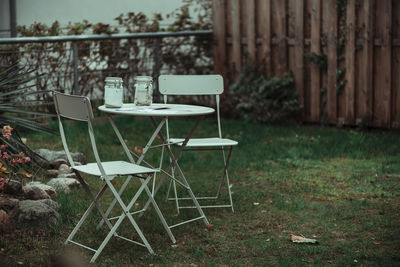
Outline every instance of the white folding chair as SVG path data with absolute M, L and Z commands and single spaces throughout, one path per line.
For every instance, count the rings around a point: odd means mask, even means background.
M 223 167 L 223 173 L 218 185 L 217 191 L 215 196 L 195 196 L 199 200 L 217 200 L 220 195 L 223 182 L 226 181 L 227 190 L 229 198 L 229 204 L 221 205 L 214 204 L 210 205 L 202 205 L 201 208 L 223 208 L 230 207 L 234 212 L 231 190 L 231 185 L 229 181 L 228 166 L 230 160 L 233 147 L 237 145 L 237 141 L 222 137 L 220 113 L 220 94 L 222 94 L 224 89 L 222 76 L 218 75 L 161 75 L 158 80 L 160 94 L 164 95 L 164 102 L 167 103 L 168 96 L 179 95 L 194 96 L 209 95 L 215 97 L 218 132 L 218 136 L 214 137 L 198 138 L 191 138 L 186 145 L 185 150 L 195 150 L 199 151 L 208 150 L 218 150 L 222 151 Z M 190 208 L 195 208 L 192 206 L 180 206 L 179 201 L 189 199 L 184 197 L 178 197 L 175 182 L 171 180 L 174 191 L 174 197 L 169 197 L 171 186 L 171 182 L 168 190 L 167 199 L 176 201 L 176 206 L 179 214 L 179 209 Z M 174 145 L 181 146 L 184 140 L 183 138 L 170 138 L 169 127 L 168 129 L 168 121 L 166 126 L 167 132 L 167 137 L 169 144 Z M 226 150 L 228 151 L 226 156 Z
M 54 92 L 54 101 L 59 122 L 59 128 L 64 149 L 71 167 L 76 174 L 83 187 L 92 200 L 90 205 L 66 240 L 65 245 L 69 242 L 95 252 L 90 262 L 94 262 L 109 241 L 112 236 L 146 247 L 151 254 L 154 254 L 153 250 L 136 222 L 131 215 L 142 211 L 130 212 L 131 209 L 142 192 L 145 191 L 169 235 L 171 239 L 175 242 L 175 240 L 147 185 L 154 175 L 158 170 L 137 165 L 133 162 L 119 161 L 115 161 L 101 162 L 95 140 L 92 124 L 93 114 L 90 101 L 87 97 L 81 96 L 66 95 L 58 92 Z M 88 131 L 93 152 L 96 162 L 77 166 L 72 159 L 67 143 L 61 118 L 65 118 L 80 121 L 88 122 Z M 73 240 L 74 237 L 94 207 L 96 207 L 110 231 L 97 249 L 94 249 Z M 141 185 L 136 193 L 127 205 L 121 199 L 113 184 L 113 179 L 122 176 L 126 176 L 130 179 L 135 176 L 141 181 Z M 109 188 L 123 211 L 120 216 L 109 218 L 105 215 L 98 202 L 101 197 L 107 188 Z M 134 241 L 125 237 L 118 235 L 117 229 L 125 218 L 127 217 L 141 239 L 142 243 Z M 94 196 L 88 185 L 81 176 L 81 173 L 99 177 L 105 184 L 96 196 Z M 113 220 L 117 220 L 114 226 L 109 222 Z

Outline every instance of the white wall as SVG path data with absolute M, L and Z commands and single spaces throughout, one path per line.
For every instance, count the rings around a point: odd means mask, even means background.
M 135 13 L 142 12 L 151 18 L 154 13 L 161 13 L 166 20 L 165 15 L 182 6 L 183 0 L 16 0 L 17 20 L 17 25 L 30 25 L 35 22 L 40 22 L 49 25 L 55 21 L 59 21 L 61 27 L 65 27 L 69 23 L 81 22 L 85 19 L 92 23 L 96 23 L 100 22 L 117 26 L 117 22 L 113 19 L 122 13 L 135 12 Z M 0 0 L 0 29 L 9 29 L 9 11 L 8 4 L 9 0 Z M 164 21 L 167 23 L 172 19 Z
M 10 31 L 9 33 L 10 27 L 9 8 L 9 0 L 0 0 L 0 38 L 3 37 L 9 37 L 10 35 Z

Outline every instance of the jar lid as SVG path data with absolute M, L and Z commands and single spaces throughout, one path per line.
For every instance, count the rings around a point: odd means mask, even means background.
M 150 76 L 136 76 L 135 75 L 134 80 L 141 81 L 145 82 L 152 81 L 152 77 Z
M 122 83 L 122 78 L 120 77 L 106 77 L 105 82 L 109 82 Z

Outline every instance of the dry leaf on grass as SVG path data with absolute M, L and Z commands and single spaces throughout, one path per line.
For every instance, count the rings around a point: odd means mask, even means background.
M 143 150 L 144 149 L 140 146 L 134 146 L 134 151 L 139 154 L 142 154 Z
M 316 239 L 312 239 L 301 236 L 297 236 L 292 234 L 290 234 L 291 241 L 295 243 L 317 243 L 317 240 Z

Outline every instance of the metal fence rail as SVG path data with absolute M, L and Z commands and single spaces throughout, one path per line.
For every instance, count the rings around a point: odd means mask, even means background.
M 36 74 L 47 74 L 34 81 L 38 90 L 54 89 L 75 94 L 83 94 L 95 99 L 103 97 L 104 79 L 108 76 L 118 76 L 123 78 L 126 87 L 128 87 L 126 98 L 133 99 L 133 90 L 128 90 L 132 85 L 134 76 L 141 75 L 148 75 L 153 77 L 155 81 L 158 76 L 163 73 L 187 74 L 192 73 L 211 73 L 213 64 L 211 51 L 212 41 L 212 30 L 201 30 L 199 31 L 164 32 L 149 32 L 114 34 L 54 36 L 32 37 L 0 38 L 0 68 L 8 65 L 13 62 L 18 61 L 28 69 L 34 69 Z

